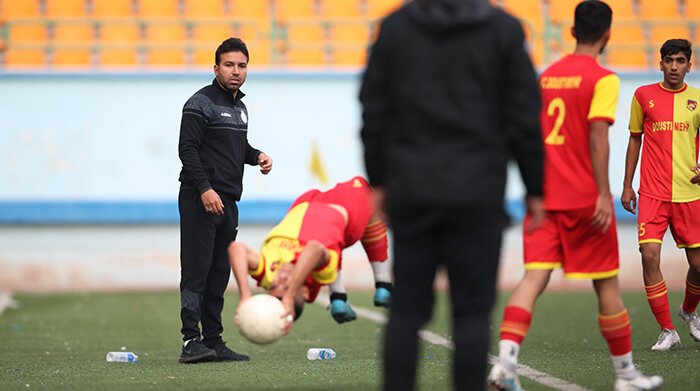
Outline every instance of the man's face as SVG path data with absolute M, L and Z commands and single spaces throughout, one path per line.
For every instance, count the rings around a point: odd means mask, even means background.
M 247 67 L 248 59 L 241 51 L 221 53 L 219 64 L 214 66 L 214 70 L 218 83 L 225 88 L 235 94 L 244 83 L 247 75 Z
M 664 75 L 664 81 L 671 86 L 680 86 L 684 81 L 685 75 L 689 72 L 691 64 L 687 59 L 683 53 L 677 53 L 675 54 L 671 54 L 664 56 L 660 63 L 660 67 Z

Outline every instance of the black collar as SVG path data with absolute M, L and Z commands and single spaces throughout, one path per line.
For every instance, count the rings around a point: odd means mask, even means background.
M 217 87 L 235 102 L 243 98 L 246 95 L 239 89 L 237 92 L 235 98 L 234 98 L 232 93 L 228 90 L 221 86 L 218 82 L 216 78 L 215 77 L 211 83 Z

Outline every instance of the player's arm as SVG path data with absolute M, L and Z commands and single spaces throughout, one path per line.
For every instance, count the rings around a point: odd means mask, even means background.
M 627 148 L 625 166 L 625 173 L 623 183 L 623 189 L 621 198 L 621 202 L 625 210 L 630 212 L 635 215 L 636 211 L 637 200 L 636 193 L 632 186 L 634 175 L 638 162 L 642 140 L 644 115 L 643 110 L 637 98 L 637 92 L 634 94 L 630 107 L 630 120 L 629 124 L 630 136 Z
M 298 258 L 294 268 L 286 291 L 282 300 L 287 310 L 287 314 L 295 315 L 294 306 L 295 299 L 298 293 L 306 279 L 310 275 L 312 271 L 322 266 L 330 260 L 330 255 L 327 249 L 318 241 L 310 240 L 305 246 Z
M 613 124 L 619 95 L 620 83 L 619 77 L 614 74 L 609 74 L 596 81 L 588 115 L 590 136 L 589 141 L 589 151 L 591 159 L 594 178 L 598 189 L 598 195 L 595 209 L 591 219 L 592 226 L 606 232 L 612 223 L 613 215 L 608 169 L 609 159 L 609 144 L 608 137 L 609 127 Z
M 248 277 L 249 271 L 258 269 L 259 263 L 259 254 L 242 243 L 233 241 L 228 248 L 228 258 L 238 287 L 240 299 L 239 300 L 239 304 L 251 297 L 251 291 L 248 282 Z
M 626 154 L 625 170 L 621 200 L 624 209 L 633 214 L 636 214 L 637 199 L 635 190 L 632 186 L 632 184 L 639 158 L 642 139 L 639 135 L 631 134 L 629 138 Z
M 590 130 L 590 136 L 589 147 L 592 164 L 594 178 L 598 189 L 598 196 L 594 213 L 591 219 L 591 223 L 594 227 L 599 228 L 602 232 L 606 232 L 612 221 L 612 210 L 608 171 L 609 153 L 609 144 L 608 139 L 609 123 L 605 121 L 595 121 L 589 124 Z

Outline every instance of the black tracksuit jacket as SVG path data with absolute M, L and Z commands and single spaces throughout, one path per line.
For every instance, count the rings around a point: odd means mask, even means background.
M 183 166 L 179 178 L 183 188 L 195 188 L 201 193 L 212 187 L 224 201 L 239 201 L 242 193 L 242 183 L 244 164 L 257 165 L 257 159 L 260 151 L 250 146 L 247 139 L 248 123 L 248 115 L 246 107 L 241 100 L 245 95 L 239 90 L 235 98 L 214 79 L 213 83 L 196 92 L 184 105 L 180 131 L 179 154 Z

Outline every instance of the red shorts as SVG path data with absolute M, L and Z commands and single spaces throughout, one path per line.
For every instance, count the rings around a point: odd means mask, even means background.
M 662 243 L 664 234 L 669 227 L 678 248 L 700 248 L 700 200 L 680 203 L 660 200 L 640 195 L 638 202 L 638 237 L 639 243 Z
M 526 270 L 537 269 L 550 270 L 564 267 L 564 275 L 568 278 L 583 279 L 603 279 L 613 277 L 619 273 L 619 260 L 616 224 L 614 216 L 611 224 L 606 233 L 602 233 L 599 229 L 593 228 L 590 223 L 595 207 L 590 207 L 566 211 L 548 211 L 546 220 L 541 227 L 530 233 L 523 233 L 524 247 L 524 262 Z M 530 221 L 530 216 L 526 215 L 524 226 Z

